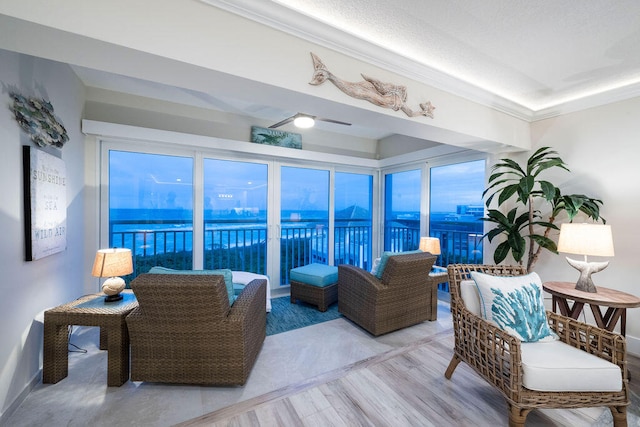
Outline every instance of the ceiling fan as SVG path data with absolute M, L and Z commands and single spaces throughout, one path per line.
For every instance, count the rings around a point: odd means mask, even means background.
M 289 123 L 293 121 L 295 125 L 300 128 L 308 128 L 313 127 L 316 121 L 321 121 L 344 125 L 351 126 L 351 123 L 330 119 L 317 117 L 312 115 L 302 113 L 298 113 L 273 125 L 268 127 L 271 129 L 274 129 Z

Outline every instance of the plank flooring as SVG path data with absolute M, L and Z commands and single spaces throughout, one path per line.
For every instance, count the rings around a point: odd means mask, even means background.
M 507 426 L 507 406 L 504 398 L 463 363 L 458 366 L 451 380 L 444 379 L 444 373 L 452 355 L 453 339 L 451 331 L 444 331 L 407 346 L 390 351 L 316 377 L 210 413 L 177 425 L 181 427 L 220 426 L 460 426 Z M 577 410 L 554 409 L 532 411 L 527 420 L 527 426 L 600 426 L 613 425 L 607 408 L 586 408 Z M 640 359 L 631 356 L 629 365 L 633 377 L 640 379 Z M 637 404 L 640 393 L 640 380 L 630 382 L 630 391 Z M 631 427 L 638 420 L 640 409 L 636 405 L 629 408 Z

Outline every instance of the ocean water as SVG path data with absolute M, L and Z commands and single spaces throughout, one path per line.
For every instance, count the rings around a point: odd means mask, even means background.
M 191 218 L 191 211 L 176 209 L 113 209 L 110 215 L 110 246 L 115 247 L 125 247 L 130 249 L 137 255 L 147 256 L 156 254 L 189 251 L 193 251 L 193 224 Z M 204 250 L 222 248 L 246 247 L 266 242 L 268 238 L 265 214 L 260 213 L 248 215 L 235 211 L 219 214 L 215 220 L 205 218 Z M 295 212 L 287 216 L 296 220 L 283 223 L 281 227 L 281 239 L 316 238 L 327 234 L 326 220 L 312 220 L 319 217 L 316 211 Z

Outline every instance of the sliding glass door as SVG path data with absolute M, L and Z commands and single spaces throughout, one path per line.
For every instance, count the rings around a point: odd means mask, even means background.
M 103 151 L 102 194 L 103 218 L 107 217 L 101 240 L 111 247 L 131 248 L 134 258 L 134 272 L 127 281 L 155 266 L 179 269 L 228 269 L 269 275 L 273 288 L 289 284 L 289 272 L 292 268 L 312 263 L 337 265 L 345 262 L 368 269 L 372 260 L 373 174 L 336 171 L 331 167 L 319 168 L 285 165 L 273 159 L 268 161 L 218 159 L 196 152 L 182 155 L 130 151 L 122 145 L 114 144 L 118 149 L 106 145 Z
M 372 258 L 373 184 L 373 175 L 367 174 L 336 172 L 334 188 L 334 219 L 334 265 L 345 264 L 355 265 L 370 271 Z
M 421 193 L 422 182 L 420 169 L 385 174 L 384 235 L 384 251 L 399 252 L 417 249 L 419 245 L 420 233 Z
M 204 213 L 204 269 L 227 268 L 233 270 L 252 272 L 260 274 L 267 274 L 267 249 L 268 235 L 267 231 L 268 165 L 263 163 L 257 163 L 212 159 L 204 159 L 203 209 Z
M 289 283 L 289 269 L 313 263 L 328 264 L 329 256 L 329 170 L 313 169 L 299 167 L 281 166 L 280 171 L 280 222 L 279 226 L 280 234 L 280 284 L 284 285 Z
M 485 160 L 477 160 L 468 162 L 444 165 L 430 168 L 430 208 L 429 235 L 440 239 L 441 251 L 439 265 L 445 266 L 451 263 L 482 263 L 483 257 L 482 239 L 483 227 L 484 206 L 482 198 L 482 193 L 484 189 L 485 169 Z
M 108 213 L 108 233 L 109 247 L 130 248 L 134 258 L 134 271 L 132 277 L 145 272 L 156 265 L 180 269 L 191 269 L 193 257 L 193 158 L 186 157 L 111 150 L 107 153 L 109 158 Z

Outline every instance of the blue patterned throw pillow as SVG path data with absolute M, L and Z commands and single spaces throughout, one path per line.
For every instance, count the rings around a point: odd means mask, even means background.
M 476 284 L 480 298 L 481 312 L 482 317 L 492 322 L 506 332 L 524 342 L 549 341 L 557 339 L 556 335 L 551 331 L 548 325 L 542 292 L 542 284 L 539 276 L 535 272 L 526 275 L 505 277 L 501 276 L 494 276 L 477 272 L 471 272 L 471 276 Z

